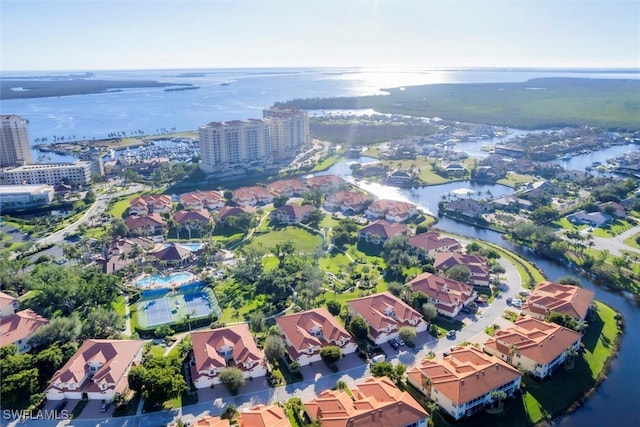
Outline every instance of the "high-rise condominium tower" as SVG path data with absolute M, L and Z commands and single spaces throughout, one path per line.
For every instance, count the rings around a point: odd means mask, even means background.
M 32 156 L 30 148 L 27 127 L 27 121 L 16 115 L 0 115 L 0 167 L 8 167 L 19 166 L 32 163 Z

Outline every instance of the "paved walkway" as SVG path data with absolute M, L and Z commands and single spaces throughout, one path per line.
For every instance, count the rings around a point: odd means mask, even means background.
M 592 236 L 594 244 L 594 248 L 600 250 L 608 250 L 611 255 L 620 256 L 624 253 L 621 251 L 630 252 L 634 252 L 640 254 L 640 250 L 631 247 L 625 244 L 624 240 L 635 235 L 635 234 L 640 233 L 640 226 L 635 226 L 614 237 L 607 238 L 605 237 Z

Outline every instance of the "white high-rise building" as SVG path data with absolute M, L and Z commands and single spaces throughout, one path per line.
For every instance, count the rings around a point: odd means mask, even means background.
M 264 119 L 269 121 L 270 125 L 273 159 L 285 159 L 293 156 L 309 139 L 309 121 L 307 112 L 302 110 L 285 109 L 276 107 L 271 107 L 262 111 Z
M 19 166 L 32 163 L 32 158 L 27 129 L 27 121 L 16 115 L 0 115 L 0 167 L 10 167 Z
M 232 168 L 236 166 L 246 166 L 271 164 L 274 159 L 280 160 L 293 157 L 299 149 L 308 141 L 309 135 L 308 115 L 305 111 L 280 109 L 273 107 L 263 111 L 264 120 L 252 119 L 245 121 L 213 122 L 200 128 L 199 133 L 201 144 L 201 169 L 208 173 Z
M 92 165 L 89 161 L 77 161 L 74 163 L 44 164 L 33 164 L 10 168 L 5 169 L 0 172 L 0 184 L 7 185 L 28 185 L 41 184 L 56 185 L 62 182 L 67 182 L 72 185 L 77 186 L 85 186 L 91 182 Z

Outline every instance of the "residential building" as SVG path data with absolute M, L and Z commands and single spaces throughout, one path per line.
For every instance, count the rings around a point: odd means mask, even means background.
M 309 419 L 320 421 L 322 426 L 333 427 L 427 427 L 429 415 L 409 393 L 401 390 L 390 380 L 386 377 L 375 378 L 369 377 L 352 388 L 350 394 L 343 390 L 323 390 L 317 398 L 305 403 L 305 410 Z
M 457 199 L 446 203 L 445 211 L 453 214 L 465 216 L 471 218 L 475 218 L 480 216 L 485 213 L 489 212 L 491 209 L 489 204 L 472 199 Z
M 98 263 L 102 265 L 102 272 L 109 274 L 113 274 L 129 265 L 140 261 L 143 257 L 145 251 L 152 248 L 155 244 L 151 239 L 143 237 L 135 238 L 121 238 L 114 241 L 110 244 L 105 253 L 106 257 L 97 260 Z
M 334 175 L 320 175 L 308 177 L 306 181 L 308 186 L 319 190 L 324 193 L 333 192 L 346 186 L 347 185 L 346 181 L 342 178 L 338 176 Z
M 28 121 L 16 115 L 0 115 L 0 167 L 14 167 L 32 163 L 32 156 L 27 129 Z
M 220 372 L 228 367 L 234 367 L 241 370 L 245 379 L 261 377 L 266 374 L 266 362 L 263 354 L 257 346 L 247 324 L 239 325 L 211 330 L 197 331 L 191 333 L 193 352 L 193 357 L 191 364 L 192 381 L 197 389 L 209 387 L 213 384 L 220 384 Z
M 46 205 L 52 202 L 54 198 L 54 186 L 44 184 L 42 185 L 0 185 L 0 211 L 6 212 L 13 209 L 18 209 L 28 207 L 33 207 Z
M 0 318 L 2 318 L 14 314 L 18 311 L 19 307 L 19 303 L 18 299 L 10 295 L 0 291 Z
M 125 223 L 128 228 L 130 236 L 140 236 L 161 235 L 164 231 L 164 219 L 157 213 L 153 213 L 151 214 L 138 216 L 136 215 L 129 216 L 124 219 Z
M 200 168 L 205 172 L 209 173 L 233 168 L 237 166 L 246 167 L 255 164 L 271 164 L 272 152 L 270 130 L 268 121 L 250 119 L 246 121 L 237 120 L 226 122 L 213 122 L 199 128 L 199 138 L 201 142 L 201 157 Z
M 384 218 L 388 221 L 397 222 L 403 222 L 417 214 L 417 206 L 411 203 L 386 199 L 380 199 L 370 204 L 365 211 L 365 215 L 370 219 Z
M 431 303 L 435 305 L 439 314 L 450 317 L 455 317 L 460 311 L 465 306 L 474 300 L 477 295 L 472 286 L 453 280 L 433 274 L 425 272 L 415 278 L 408 283 L 414 291 L 422 292 L 428 296 Z
M 386 177 L 384 182 L 388 185 L 403 186 L 411 186 L 414 182 L 414 178 L 410 172 L 401 170 L 395 170 L 388 173 Z
M 621 218 L 621 219 L 625 218 L 627 214 L 625 208 L 622 203 L 612 201 L 602 203 L 598 206 L 602 212 L 606 212 L 611 209 L 611 215 L 617 218 Z
M 293 179 L 280 180 L 272 182 L 267 185 L 267 190 L 276 196 L 288 196 L 286 197 L 301 196 L 308 189 L 302 180 L 293 178 Z
M 209 224 L 213 222 L 210 212 L 204 208 L 193 210 L 182 210 L 175 213 L 173 217 L 175 222 L 180 229 L 187 230 L 189 233 L 189 238 L 191 238 L 191 231 L 200 231 Z
M 242 206 L 251 206 L 262 205 L 270 203 L 273 201 L 273 196 L 266 188 L 259 186 L 252 186 L 248 187 L 242 187 L 233 191 L 233 201 Z
M 593 291 L 582 288 L 578 286 L 557 284 L 549 281 L 545 281 L 538 284 L 522 308 L 522 313 L 533 317 L 542 320 L 552 311 L 568 315 L 577 321 L 583 321 L 589 312 L 591 304 L 595 295 Z
M 148 195 L 146 196 L 141 196 L 133 198 L 130 202 L 129 211 L 129 215 L 145 215 L 151 213 L 158 213 L 171 212 L 173 205 L 171 197 L 167 195 Z
M 435 257 L 434 266 L 435 269 L 445 271 L 457 265 L 462 265 L 468 268 L 470 272 L 470 283 L 476 286 L 482 286 L 487 287 L 489 286 L 491 270 L 488 265 L 486 258 L 478 255 L 464 254 L 453 252 L 438 252 Z
M 334 345 L 340 347 L 343 355 L 352 353 L 358 348 L 352 337 L 336 319 L 324 308 L 317 309 L 305 311 L 276 318 L 276 323 L 285 339 L 287 350 L 292 360 L 296 360 L 303 366 L 321 360 L 320 351 L 323 347 Z
M 192 427 L 231 427 L 230 421 L 227 418 L 223 419 L 219 416 L 214 417 L 206 415 L 208 416 L 201 417 L 192 422 L 186 422 L 186 425 Z M 173 427 L 178 424 L 169 424 L 169 427 Z
M 524 199 L 509 195 L 505 195 L 494 199 L 492 201 L 494 208 L 509 211 L 516 211 L 520 209 L 530 210 L 532 207 L 532 203 L 529 201 Z
M 205 208 L 210 210 L 214 210 L 222 208 L 226 202 L 223 195 L 218 191 L 211 190 L 205 191 L 198 190 L 193 192 L 187 193 L 180 195 L 180 201 L 185 209 L 198 209 Z
M 522 373 L 499 358 L 484 353 L 473 346 L 469 345 L 465 347 L 459 347 L 455 349 L 441 359 L 423 359 L 415 365 L 407 370 L 407 382 L 424 394 L 428 398 L 436 402 L 442 410 L 457 420 L 474 414 L 493 404 L 492 391 L 503 391 L 510 397 L 520 388 Z
M 162 265 L 176 267 L 189 264 L 195 259 L 195 255 L 193 251 L 182 245 L 174 243 L 170 243 L 161 247 L 161 248 L 150 253 L 156 258 L 158 263 Z
M 494 336 L 489 338 L 484 344 L 483 349 L 486 353 L 496 356 L 517 368 L 541 379 L 552 375 L 555 369 L 567 359 L 569 349 L 579 350 L 582 334 L 554 323 L 545 322 L 531 317 L 521 317 L 509 328 L 495 330 Z
M 39 315 L 30 309 L 26 309 L 10 315 L 0 318 L 0 347 L 12 344 L 16 345 L 19 353 L 28 352 L 31 348 L 29 341 L 32 335 L 41 327 L 50 322 L 49 319 Z
M 224 225 L 229 217 L 237 216 L 245 214 L 255 214 L 255 209 L 250 206 L 240 206 L 236 207 L 232 206 L 224 206 L 220 211 L 218 215 L 218 222 Z
M 382 293 L 351 300 L 347 302 L 350 308 L 358 315 L 362 316 L 367 322 L 369 326 L 369 338 L 377 344 L 384 343 L 391 339 L 399 337 L 399 329 L 403 326 L 409 326 L 415 328 L 416 332 L 420 333 L 426 330 L 427 325 L 420 313 L 389 292 Z
M 366 193 L 359 191 L 343 190 L 335 193 L 331 193 L 326 196 L 324 203 L 324 208 L 329 211 L 340 211 L 345 214 L 351 214 L 358 213 L 364 210 L 366 206 L 366 204 L 372 200 L 371 196 Z
M 277 405 L 257 405 L 251 408 L 242 410 L 238 415 L 238 427 L 291 427 L 289 420 L 281 407 Z M 231 425 L 228 419 L 223 419 L 219 417 L 204 416 L 188 424 L 192 427 L 230 427 Z
M 312 205 L 286 204 L 274 210 L 271 215 L 275 222 L 287 224 L 295 224 L 303 222 L 308 216 L 310 212 L 314 211 L 316 208 Z
M 92 166 L 91 162 L 87 161 L 77 161 L 73 163 L 39 164 L 29 164 L 8 169 L 4 169 L 0 175 L 2 184 L 7 185 L 42 184 L 55 185 L 61 182 L 67 182 L 75 186 L 86 186 L 91 182 Z
M 426 232 L 409 237 L 409 244 L 412 246 L 414 254 L 423 260 L 430 259 L 434 259 L 437 252 L 459 252 L 462 248 L 461 244 L 454 238 L 443 236 L 436 232 Z
M 273 106 L 263 110 L 263 119 L 269 124 L 269 128 L 271 141 L 271 153 L 274 159 L 279 160 L 290 158 L 294 156 L 299 150 L 303 146 L 309 141 L 309 123 L 308 114 L 305 110 L 286 109 Z
M 566 216 L 571 223 L 577 224 L 585 224 L 589 225 L 593 227 L 603 227 L 610 223 L 612 219 L 610 215 L 600 212 L 587 212 L 584 210 L 582 210 Z
M 54 374 L 45 392 L 47 400 L 80 399 L 85 395 L 90 400 L 102 400 L 111 401 L 117 393 L 124 394 L 128 389 L 128 373 L 131 367 L 141 362 L 142 356 L 142 341 L 136 340 L 109 340 L 87 339 L 63 367 Z
M 406 225 L 399 223 L 390 223 L 384 220 L 377 220 L 372 223 L 365 226 L 358 231 L 358 239 L 372 244 L 381 245 L 388 240 L 397 235 L 410 235 L 410 230 Z

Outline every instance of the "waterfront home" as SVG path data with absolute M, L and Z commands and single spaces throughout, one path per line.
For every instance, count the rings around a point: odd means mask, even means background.
M 157 213 L 153 213 L 151 214 L 143 215 L 139 216 L 135 215 L 125 218 L 125 223 L 129 231 L 129 236 L 140 236 L 161 235 L 164 231 L 164 219 Z
M 267 190 L 275 196 L 288 196 L 286 197 L 301 196 L 308 189 L 302 180 L 293 178 L 295 179 L 290 179 L 275 181 L 267 185 Z
M 371 201 L 372 197 L 366 193 L 360 191 L 343 190 L 327 195 L 324 202 L 324 208 L 329 211 L 340 211 L 345 214 L 354 214 L 363 211 L 367 203 Z
M 543 180 L 543 181 L 530 182 L 524 185 L 524 186 L 517 190 L 515 194 L 521 195 L 525 195 L 530 198 L 537 198 L 551 195 L 551 194 L 555 193 L 556 189 L 553 184 Z
M 352 310 L 366 320 L 369 326 L 369 338 L 377 344 L 381 344 L 390 340 L 398 337 L 399 329 L 403 326 L 409 326 L 414 328 L 419 333 L 425 331 L 427 325 L 420 313 L 389 292 L 383 292 L 383 293 L 367 296 L 346 302 Z
M 317 209 L 312 205 L 308 205 L 286 204 L 273 211 L 271 215 L 274 221 L 278 223 L 289 224 L 297 224 L 303 222 L 308 217 L 309 213 Z
M 324 193 L 328 193 L 344 187 L 347 185 L 346 181 L 342 178 L 335 175 L 320 175 L 318 176 L 314 176 L 307 178 L 306 182 L 309 187 L 317 189 Z
M 425 410 L 408 392 L 400 390 L 391 380 L 386 377 L 375 378 L 369 377 L 359 383 L 348 391 L 342 390 L 324 390 L 314 399 L 305 403 L 305 411 L 309 420 L 319 420 L 322 426 L 339 427 L 356 427 L 360 426 L 379 427 L 427 427 L 429 415 Z
M 525 209 L 528 210 L 532 208 L 532 203 L 529 201 L 524 199 L 509 195 L 505 195 L 494 199 L 491 202 L 494 208 L 503 210 L 508 211 L 517 211 L 521 209 Z
M 385 184 L 389 185 L 404 186 L 410 186 L 414 181 L 414 179 L 410 172 L 401 170 L 395 170 L 388 173 L 384 180 Z
M 173 206 L 171 197 L 167 195 L 149 195 L 147 196 L 141 196 L 133 198 L 130 202 L 129 211 L 129 215 L 143 215 L 153 213 L 171 212 Z
M 610 211 L 612 216 L 619 218 L 625 218 L 626 214 L 625 207 L 620 203 L 612 201 L 607 202 L 599 204 L 599 209 L 604 212 Z
M 266 374 L 266 361 L 263 353 L 258 348 L 247 324 L 239 325 L 211 330 L 195 331 L 191 333 L 193 356 L 190 363 L 191 367 L 192 380 L 196 388 L 200 389 L 220 383 L 220 373 L 227 367 L 235 367 L 241 370 L 245 379 L 261 377 Z
M 29 341 L 33 334 L 41 327 L 49 323 L 49 319 L 39 315 L 30 309 L 26 309 L 0 318 L 0 346 L 15 344 L 19 353 L 28 352 L 31 348 Z
M 463 254 L 454 252 L 438 252 L 435 257 L 434 266 L 435 269 L 445 271 L 457 265 L 461 265 L 467 267 L 470 272 L 470 284 L 477 286 L 489 287 L 490 278 L 490 270 L 486 258 L 478 255 Z
M 204 191 L 197 190 L 197 191 L 181 194 L 179 200 L 185 209 L 200 209 L 205 208 L 210 210 L 214 210 L 222 208 L 226 202 L 221 192 L 212 190 Z
M 579 224 L 577 225 L 585 224 L 589 225 L 593 227 L 603 227 L 607 225 L 611 222 L 611 216 L 607 214 L 600 212 L 587 212 L 584 210 L 582 210 L 566 216 L 568 220 L 574 224 Z
M 440 359 L 424 359 L 406 371 L 408 383 L 417 389 L 428 398 L 436 402 L 442 410 L 457 420 L 470 416 L 481 411 L 486 407 L 495 404 L 490 394 L 494 391 L 502 391 L 511 397 L 520 388 L 522 373 L 499 358 L 484 353 L 473 346 L 469 345 L 465 347 L 458 347 Z
M 245 214 L 254 214 L 256 210 L 252 207 L 248 206 L 240 206 L 236 207 L 230 206 L 224 206 L 220 211 L 218 215 L 218 223 L 225 224 L 228 218 Z
M 436 306 L 439 314 L 452 318 L 459 314 L 460 310 L 475 299 L 477 295 L 472 286 L 450 279 L 425 272 L 408 282 L 412 289 L 417 292 L 422 292 L 428 296 L 430 302 Z
M 382 218 L 394 222 L 403 222 L 416 215 L 417 211 L 416 205 L 406 202 L 385 199 L 381 199 L 375 201 L 368 206 L 364 214 L 370 219 L 375 219 Z
M 263 205 L 273 202 L 273 195 L 265 188 L 260 186 L 251 186 L 249 187 L 242 187 L 233 191 L 233 201 L 242 206 L 250 206 Z
M 444 170 L 445 169 L 447 173 L 460 174 L 464 174 L 468 173 L 468 171 L 462 164 L 453 162 L 454 163 L 449 163 L 444 166 Z
M 431 231 L 431 232 L 422 233 L 412 236 L 410 236 L 408 241 L 412 248 L 412 252 L 422 260 L 430 259 L 434 259 L 437 252 L 453 252 L 460 251 L 462 248 L 461 244 L 455 239 L 447 236 L 441 236 L 439 233 Z
M 321 360 L 320 351 L 325 346 L 339 346 L 343 355 L 355 352 L 357 345 L 351 336 L 339 322 L 323 307 L 311 310 L 305 311 L 276 318 L 276 323 L 284 337 L 288 352 L 292 360 L 297 361 L 303 366 Z
M 522 308 L 522 313 L 542 320 L 553 311 L 568 315 L 575 320 L 579 322 L 584 320 L 589 312 L 591 304 L 595 295 L 593 291 L 582 288 L 578 286 L 557 284 L 549 281 L 545 281 L 538 284 Z
M 453 214 L 457 214 L 471 218 L 475 218 L 480 216 L 485 213 L 489 212 L 491 209 L 489 203 L 480 202 L 473 199 L 457 199 L 446 203 L 444 210 Z
M 531 317 L 526 316 L 520 318 L 509 328 L 495 330 L 495 334 L 484 343 L 483 349 L 486 353 L 496 356 L 515 367 L 541 379 L 552 375 L 555 369 L 565 361 L 572 350 L 579 350 L 582 334 L 559 325 L 542 321 Z
M 128 389 L 128 373 L 131 367 L 141 362 L 142 356 L 142 341 L 136 340 L 111 340 L 87 339 L 61 369 L 56 372 L 50 380 L 50 384 L 45 391 L 47 400 L 80 399 L 84 396 L 90 400 L 100 400 L 111 401 L 116 394 L 125 394 Z
M 10 295 L 0 291 L 0 318 L 8 316 L 14 314 L 19 308 L 19 303 L 18 299 Z
M 361 228 L 358 232 L 358 238 L 359 240 L 377 245 L 381 245 L 388 240 L 397 235 L 410 235 L 411 231 L 406 225 L 399 223 L 390 223 L 384 220 L 377 220 Z

